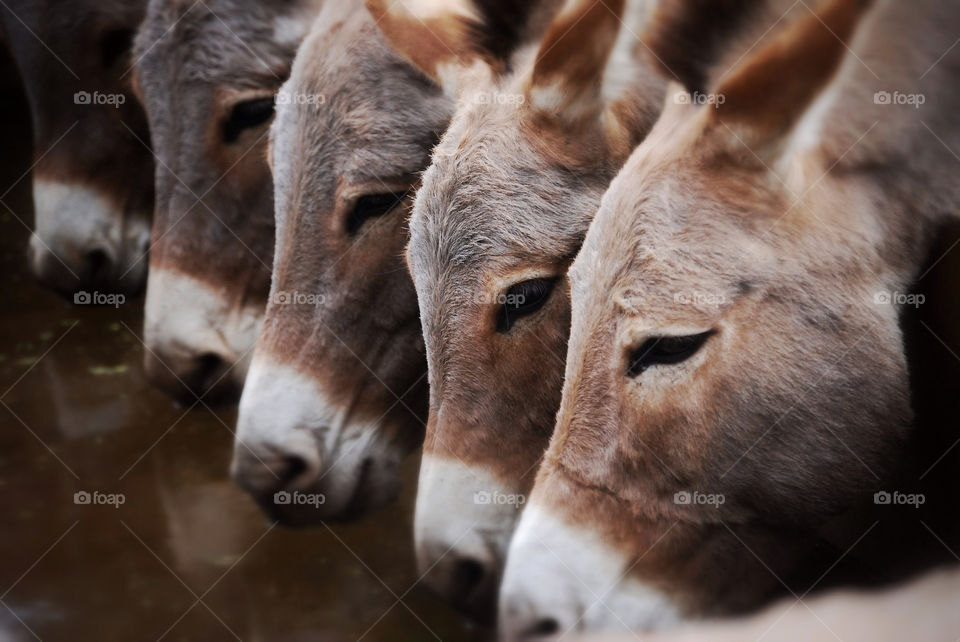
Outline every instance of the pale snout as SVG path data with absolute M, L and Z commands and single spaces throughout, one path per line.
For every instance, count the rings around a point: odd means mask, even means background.
M 384 436 L 378 423 L 351 420 L 347 409 L 354 404 L 333 405 L 317 382 L 307 375 L 258 355 L 254 360 L 241 399 L 231 472 L 236 483 L 250 494 L 269 517 L 289 526 L 309 526 L 328 520 L 347 520 L 394 499 L 400 487 L 400 466 L 403 456 Z
M 89 187 L 36 179 L 33 184 L 35 213 L 35 228 L 29 243 L 29 261 L 32 272 L 42 284 L 79 303 L 85 303 L 84 293 L 92 294 L 96 292 L 104 296 L 136 294 L 142 289 L 146 279 L 150 232 L 150 212 L 127 212 L 109 196 Z
M 234 402 L 239 398 L 263 316 L 263 308 L 252 304 L 239 307 L 228 298 L 226 291 L 177 271 L 158 268 L 151 270 L 148 280 L 144 320 L 145 372 L 150 381 L 187 405 L 193 404 L 200 398 L 207 402 Z
M 480 466 L 468 465 L 458 460 L 424 454 L 421 464 L 414 528 L 418 568 L 426 585 L 460 610 L 482 623 L 492 623 L 496 614 L 496 596 L 510 539 L 525 502 L 525 496 L 498 480 Z
M 598 533 L 585 527 L 572 525 L 532 503 L 524 512 L 510 547 L 499 599 L 499 624 L 502 638 L 509 641 L 534 639 L 547 636 L 562 636 L 570 632 L 641 633 L 673 626 L 681 619 L 678 609 L 666 595 L 651 586 L 647 586 L 630 575 L 632 563 L 628 557 L 611 548 Z

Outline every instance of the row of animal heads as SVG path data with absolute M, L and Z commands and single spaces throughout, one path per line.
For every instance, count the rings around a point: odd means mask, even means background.
M 147 279 L 144 341 L 148 376 L 191 405 L 242 394 L 232 474 L 271 516 L 298 526 L 357 516 L 396 496 L 401 462 L 424 443 L 414 526 L 418 561 L 429 585 L 482 619 L 500 611 L 502 629 L 512 638 L 582 628 L 657 627 L 689 617 L 745 610 L 819 572 L 850 534 L 823 536 L 824 522 L 859 505 L 897 466 L 912 420 L 897 306 L 877 303 L 876 292 L 905 292 L 917 272 L 932 228 L 956 208 L 945 155 L 959 148 L 952 59 L 936 65 L 958 20 L 946 0 L 922 0 L 920 9 L 888 0 L 826 0 L 815 5 L 779 0 L 613 0 L 527 3 L 310 0 L 279 2 L 154 0 L 115 26 L 119 12 L 104 6 L 85 18 L 99 40 L 86 40 L 71 22 L 52 57 L 5 13 L 7 37 L 24 73 L 37 131 L 36 207 L 31 259 L 39 277 L 60 289 L 136 290 Z M 66 94 L 94 88 L 129 96 L 122 109 L 87 104 L 44 114 Z M 876 92 L 898 90 L 926 96 L 923 107 L 875 100 Z M 24 27 L 49 8 L 12 7 Z M 922 128 L 937 132 L 944 145 L 930 144 Z M 129 59 L 113 49 L 132 41 Z

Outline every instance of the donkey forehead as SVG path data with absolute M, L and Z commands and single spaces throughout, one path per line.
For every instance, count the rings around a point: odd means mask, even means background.
M 376 93 L 381 87 L 369 92 L 361 92 L 354 101 L 337 95 L 320 105 L 280 104 L 270 132 L 272 167 L 278 197 L 284 199 L 305 191 L 311 193 L 312 201 L 300 203 L 299 207 L 318 213 L 329 212 L 336 198 L 348 199 L 370 189 L 385 191 L 414 178 L 425 164 L 429 150 L 442 126 L 443 108 L 423 100 L 416 102 L 418 123 L 392 114 L 390 98 Z M 295 94 L 303 91 L 288 83 L 281 91 Z M 327 97 L 328 88 L 319 88 L 320 93 Z
M 874 270 L 853 264 L 862 243 L 849 235 L 835 235 L 827 226 L 802 231 L 788 225 L 778 226 L 775 216 L 756 219 L 748 213 L 731 213 L 722 199 L 696 208 L 670 190 L 660 193 L 653 189 L 625 202 L 606 201 L 570 273 L 574 308 L 597 309 L 606 301 L 616 312 L 632 318 L 649 329 L 692 328 L 716 323 L 745 299 L 744 305 L 802 310 L 807 318 L 840 313 L 853 324 L 878 315 L 871 298 L 882 282 Z
M 618 180 L 606 196 L 581 250 L 569 271 L 574 305 L 594 306 L 600 298 L 612 300 L 616 309 L 630 316 L 647 318 L 661 322 L 715 318 L 747 292 L 762 288 L 772 275 L 795 271 L 796 266 L 778 252 L 776 240 L 766 238 L 754 229 L 747 218 L 731 214 L 722 201 L 707 205 L 677 192 L 684 187 L 682 180 L 670 185 L 671 179 L 646 181 L 630 175 Z
M 297 42 L 285 36 L 277 24 L 294 11 L 299 3 L 260 3 L 253 5 L 235 0 L 212 0 L 203 4 L 171 3 L 161 6 L 155 1 L 135 42 L 134 55 L 138 72 L 147 85 L 156 76 L 163 78 L 163 82 L 173 79 L 206 83 L 233 83 L 244 86 L 272 80 L 277 83 L 277 75 L 283 73 L 296 50 Z
M 482 265 L 498 258 L 505 260 L 572 260 L 583 239 L 602 192 L 600 188 L 562 167 L 552 164 L 508 131 L 500 130 L 472 138 L 464 137 L 460 146 L 451 154 L 452 143 L 446 139 L 435 151 L 433 163 L 425 174 L 411 220 L 410 254 L 415 263 L 442 269 Z
M 394 146 L 404 148 L 413 137 L 418 144 L 424 142 L 421 132 L 426 128 L 431 135 L 445 124 L 448 109 L 440 103 L 442 96 L 439 90 L 420 74 L 399 60 L 378 41 L 360 49 L 347 51 L 326 49 L 311 56 L 302 67 L 298 68 L 285 88 L 294 94 L 315 96 L 314 103 L 322 106 L 297 111 L 318 121 L 320 126 L 314 129 L 322 133 L 329 132 L 331 139 L 339 136 L 350 141 L 369 141 L 389 155 Z

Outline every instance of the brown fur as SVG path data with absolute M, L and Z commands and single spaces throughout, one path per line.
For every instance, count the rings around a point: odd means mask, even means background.
M 871 6 L 873 0 L 839 0 L 825 4 L 818 13 L 813 13 L 805 20 L 790 27 L 790 31 L 752 58 L 717 90 L 726 99 L 714 112 L 719 120 L 763 131 L 763 135 L 775 136 L 793 124 L 838 69 L 860 16 Z M 785 68 L 792 71 L 789 84 L 782 81 Z M 790 46 L 800 42 L 803 46 Z
M 370 1 L 368 7 L 375 20 L 379 22 L 381 31 L 394 45 L 398 50 L 407 52 L 411 63 L 422 69 L 434 78 L 439 77 L 439 66 L 452 59 L 458 62 L 468 58 L 477 51 L 476 43 L 472 37 L 477 25 L 466 20 L 446 19 L 428 19 L 421 22 L 414 18 L 394 16 L 386 10 L 385 2 Z
M 612 51 L 611 43 L 615 41 L 620 31 L 625 8 L 625 0 L 599 0 L 594 3 L 583 3 L 556 19 L 543 39 L 531 75 L 529 92 L 539 89 L 554 90 L 561 94 L 565 101 L 576 102 L 584 94 L 595 100 L 603 77 L 595 70 L 604 68 Z M 555 106 L 560 114 L 570 111 L 570 104 L 559 104 Z M 597 103 L 596 107 L 601 110 L 604 105 Z M 554 87 L 555 83 L 563 86 Z
M 145 320 L 145 367 L 148 377 L 161 388 L 190 402 L 209 392 L 210 399 L 235 400 L 239 394 L 269 289 L 274 239 L 272 180 L 265 156 L 269 120 L 241 130 L 229 141 L 224 130 L 236 105 L 255 99 L 270 101 L 287 75 L 298 45 L 317 9 L 317 0 L 300 0 L 278 3 L 255 0 L 217 0 L 196 4 L 152 0 L 136 42 L 136 76 L 153 132 L 158 165 L 156 180 L 157 197 Z M 161 276 L 188 279 L 209 291 L 190 300 L 177 291 L 164 290 Z
M 257 361 L 269 372 L 278 367 L 295 371 L 299 379 L 322 390 L 322 399 L 306 394 L 290 402 L 312 418 L 307 426 L 270 417 L 274 426 L 254 417 L 257 409 L 276 402 L 254 384 L 243 394 L 233 475 L 254 496 L 268 498 L 289 482 L 263 473 L 276 459 L 307 455 L 290 450 L 298 432 L 308 430 L 320 465 L 289 483 L 351 498 L 326 504 L 323 511 L 281 514 L 288 522 L 311 523 L 319 519 L 352 518 L 394 497 L 399 488 L 399 463 L 421 442 L 426 414 L 426 366 L 415 294 L 402 258 L 413 195 L 434 145 L 447 125 L 453 106 L 436 85 L 392 50 L 367 11 L 350 0 L 332 0 L 324 7 L 298 55 L 292 77 L 283 90 L 292 95 L 325 95 L 323 107 L 293 105 L 281 107 L 271 134 L 271 154 L 276 188 L 277 246 L 271 302 L 258 340 Z M 395 208 L 351 231 L 348 220 L 361 197 L 410 192 Z M 321 305 L 289 305 L 277 299 L 283 293 L 307 293 L 324 297 Z M 331 424 L 342 415 L 346 427 Z
M 578 248 L 601 195 L 632 147 L 648 131 L 662 102 L 663 83 L 640 64 L 623 69 L 606 65 L 618 43 L 619 16 L 606 4 L 582 2 L 560 16 L 543 41 L 518 53 L 511 74 L 473 67 L 449 74 L 460 99 L 458 111 L 436 150 L 414 205 L 408 260 L 417 290 L 430 374 L 430 408 L 418 500 L 416 531 L 419 566 L 430 571 L 425 581 L 462 607 L 481 614 L 489 610 L 502 569 L 504 551 L 519 510 L 470 512 L 464 527 L 477 518 L 473 532 L 457 533 L 442 522 L 447 517 L 427 507 L 444 504 L 449 489 L 487 491 L 493 483 L 504 492 L 522 494 L 529 490 L 558 407 L 569 322 L 566 271 Z M 557 279 L 552 292 L 540 311 L 518 320 L 509 331 L 498 331 L 499 298 L 515 285 L 537 276 Z M 464 479 L 434 478 L 434 464 L 461 465 Z M 481 566 L 482 572 L 470 586 L 456 579 L 460 564 Z M 556 46 L 567 52 L 579 45 L 581 61 L 561 61 L 549 52 Z M 485 480 L 469 479 L 470 470 L 482 471 Z M 587 17 L 564 36 L 576 17 Z
M 83 290 L 136 293 L 145 285 L 147 240 L 153 201 L 153 161 L 145 113 L 132 92 L 127 72 L 130 62 L 129 41 L 144 15 L 147 0 L 61 3 L 50 0 L 11 0 L 0 7 L 0 25 L 17 66 L 30 104 L 35 151 L 34 184 L 75 185 L 100 196 L 112 210 L 97 213 L 98 226 L 89 230 L 91 238 L 81 238 L 74 226 L 84 222 L 61 218 L 63 211 L 38 211 L 34 229 L 39 235 L 31 245 L 31 267 L 40 281 L 73 299 L 74 293 Z M 123 97 L 121 106 L 76 103 L 74 96 L 80 92 Z M 60 229 L 49 229 L 40 218 L 49 216 Z M 70 208 L 71 202 L 52 204 L 56 209 Z M 107 233 L 117 238 L 108 242 Z
M 570 273 L 573 313 L 563 397 L 552 441 L 529 502 L 590 534 L 624 559 L 623 573 L 669 599 L 684 618 L 752 609 L 786 589 L 798 592 L 842 580 L 872 581 L 890 572 L 890 551 L 858 547 L 851 554 L 864 567 L 833 566 L 876 521 L 894 514 L 873 502 L 874 491 L 898 483 L 913 418 L 898 307 L 875 298 L 884 292 L 908 292 L 936 226 L 958 215 L 960 190 L 940 169 L 956 161 L 945 148 L 960 144 L 960 130 L 948 116 L 959 104 L 957 53 L 930 67 L 952 44 L 959 17 L 949 1 L 928 0 L 920 7 L 880 0 L 868 11 L 854 12 L 852 4 L 828 3 L 818 15 L 851 49 L 831 43 L 816 16 L 781 30 L 730 76 L 729 110 L 689 105 L 671 105 L 611 186 Z M 627 371 L 636 349 L 651 337 L 684 335 L 713 331 L 702 348 L 682 363 L 655 366 L 637 375 Z M 559 560 L 554 568 L 536 570 L 537 581 L 562 595 L 583 593 Z M 564 610 L 534 614 L 585 628 L 576 618 L 597 597 L 587 594 L 565 600 Z M 878 102 L 874 93 L 893 88 L 926 95 L 924 109 Z M 674 494 L 683 491 L 724 495 L 721 507 L 675 503 Z M 653 625 L 623 610 L 606 624 L 640 629 Z M 538 530 L 533 531 L 509 553 L 520 569 Z M 505 589 L 504 606 L 538 599 Z M 610 602 L 627 582 L 621 577 L 608 577 Z M 779 90 L 798 102 L 788 105 L 769 95 Z M 513 620 L 509 630 L 523 630 L 524 621 Z M 925 122 L 940 138 L 923 135 Z M 716 299 L 690 301 L 698 292 Z
M 758 6 L 763 3 L 759 0 L 676 0 L 659 3 L 644 40 L 647 48 L 639 55 L 650 55 L 663 74 L 680 82 L 690 92 L 705 91 L 708 78 L 708 68 L 726 48 L 730 34 L 740 29 L 752 16 Z
M 505 70 L 513 53 L 519 44 L 538 32 L 551 6 L 560 0 L 544 0 L 533 2 L 510 0 L 478 0 L 451 4 L 448 11 L 438 17 L 418 17 L 404 2 L 396 0 L 366 0 L 366 5 L 383 35 L 392 46 L 417 68 L 436 81 L 441 81 L 441 71 L 443 66 L 468 66 L 478 59 L 499 73 Z

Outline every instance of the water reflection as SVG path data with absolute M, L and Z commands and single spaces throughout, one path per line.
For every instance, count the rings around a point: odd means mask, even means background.
M 30 221 L 29 177 L 25 177 L 1 200 L 13 210 L 0 207 L 0 468 L 0 642 L 40 639 L 105 640 L 147 639 L 182 640 L 477 640 L 489 638 L 417 586 L 412 554 L 411 523 L 417 461 L 408 463 L 404 498 L 359 524 L 293 532 L 273 527 L 227 477 L 234 414 L 232 410 L 178 407 L 146 384 L 140 369 L 141 299 L 115 308 L 73 306 L 33 284 L 25 270 L 25 249 Z M 12 138 L 0 169 L 0 193 L 7 191 L 30 164 L 29 139 Z M 0 113 L 10 131 L 27 132 L 22 105 L 0 78 Z M 77 492 L 89 492 L 90 503 L 74 503 Z M 102 503 L 122 495 L 124 502 Z

